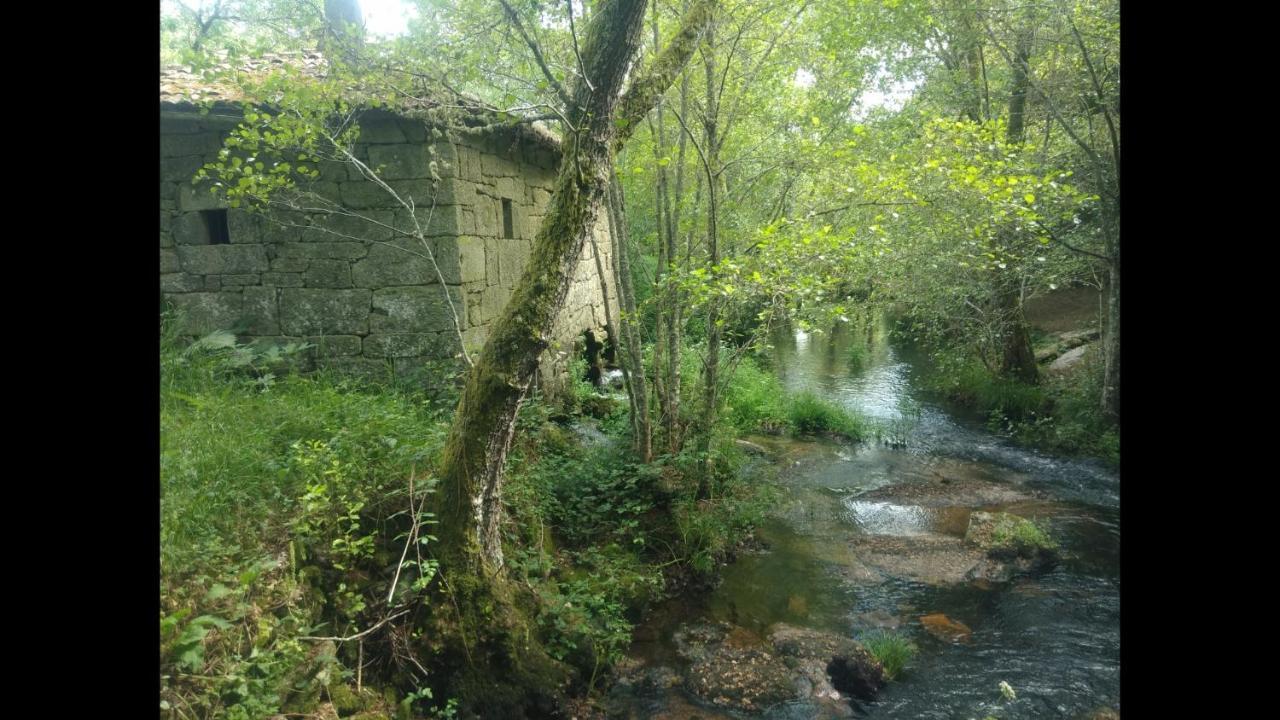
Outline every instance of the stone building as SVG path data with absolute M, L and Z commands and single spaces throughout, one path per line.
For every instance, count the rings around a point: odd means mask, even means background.
M 458 356 L 459 339 L 471 352 L 479 350 L 525 267 L 555 179 L 560 156 L 559 141 L 548 132 L 528 126 L 445 131 L 424 112 L 369 110 L 359 115 L 360 136 L 354 150 L 403 200 L 411 198 L 439 271 L 413 233 L 414 219 L 401 202 L 346 163 L 321 162 L 320 177 L 307 188 L 333 204 L 330 209 L 250 212 L 232 207 L 192 180 L 198 169 L 215 157 L 242 116 L 235 90 L 211 85 L 190 74 L 172 68 L 161 73 L 160 196 L 160 286 L 162 302 L 181 312 L 190 336 L 228 329 L 247 342 L 310 342 L 315 364 L 366 373 L 414 374 L 429 361 Z M 608 275 L 608 298 L 617 317 L 607 220 L 602 216 L 592 242 L 587 242 L 554 335 L 556 342 L 542 363 L 544 383 L 561 378 L 576 343 L 588 332 L 603 339 L 606 325 L 605 302 L 592 245 Z M 433 160 L 439 184 L 431 185 Z

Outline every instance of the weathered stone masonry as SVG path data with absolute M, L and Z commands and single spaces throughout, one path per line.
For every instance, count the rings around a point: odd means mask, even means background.
M 418 240 L 397 235 L 396 230 L 413 231 L 413 218 L 390 195 L 345 163 L 323 163 L 312 190 L 361 216 L 275 212 L 270 217 L 232 208 L 190 181 L 201 165 L 214 159 L 235 120 L 197 114 L 191 106 L 161 103 L 160 282 L 162 298 L 184 314 L 190 335 L 230 329 L 247 341 L 313 343 L 317 364 L 355 371 L 413 373 L 428 359 L 454 357 L 458 350 L 453 318 L 436 274 Z M 559 153 L 554 144 L 511 134 L 446 136 L 421 122 L 378 111 L 364 114 L 355 155 L 373 167 L 382 167 L 381 177 L 402 196 L 413 198 L 419 222 L 423 223 L 469 350 L 478 351 L 523 271 L 554 184 Z M 575 339 L 588 329 L 602 338 L 606 316 L 591 245 L 587 242 L 554 336 L 558 343 L 543 360 L 544 382 L 561 376 Z M 606 270 L 612 263 L 607 226 L 602 217 L 594 235 Z M 440 180 L 433 209 L 430 161 L 435 159 Z M 220 211 L 225 211 L 226 237 L 211 227 L 219 222 Z M 616 297 L 611 280 L 608 293 L 616 311 Z

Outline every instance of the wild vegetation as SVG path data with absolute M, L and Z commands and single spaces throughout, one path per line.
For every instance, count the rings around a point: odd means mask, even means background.
M 193 339 L 178 316 L 163 317 L 161 349 L 161 711 L 170 718 L 299 716 L 330 702 L 340 715 L 360 717 L 551 716 L 569 695 L 591 695 L 623 657 L 634 626 L 661 597 L 706 584 L 777 498 L 771 483 L 746 479 L 740 435 L 783 433 L 851 442 L 901 438 L 907 427 L 879 425 L 811 392 L 788 394 L 769 363 L 768 345 L 779 329 L 827 332 L 891 317 L 896 342 L 913 342 L 932 358 L 934 389 L 980 413 L 995 432 L 1052 450 L 1119 461 L 1120 251 L 1119 14 L 1114 0 L 1022 4 L 991 0 L 826 3 L 788 0 L 592 0 L 567 4 L 520 0 L 417 0 L 414 19 L 394 38 L 366 33 L 355 1 L 215 0 L 162 7 L 161 60 L 243 88 L 244 116 L 219 156 L 190 179 L 235 207 L 280 213 L 310 202 L 340 215 L 349 210 L 315 192 L 322 165 L 339 162 L 394 195 L 396 190 L 353 152 L 362 110 L 428 96 L 439 136 L 469 130 L 458 108 L 479 112 L 495 126 L 545 125 L 559 135 L 564 157 L 526 270 L 482 347 L 464 347 L 432 388 L 311 370 L 307 345 L 248 345 L 227 331 Z M 621 314 L 610 318 L 611 350 L 624 378 L 624 396 L 612 397 L 583 382 L 581 366 L 565 396 L 541 396 L 531 383 L 596 218 L 611 228 L 613 267 L 600 267 Z M 1101 334 L 1081 363 L 1059 372 L 1037 361 L 1028 300 L 1086 285 L 1100 291 L 1100 311 L 1088 323 Z M 330 64 L 322 79 L 281 68 L 267 77 L 236 77 L 237 63 L 254 55 L 319 50 Z M 916 650 L 907 637 L 881 633 L 864 640 L 889 677 L 899 676 Z M 1040 546 L 1049 539 L 1024 528 L 1006 541 Z M 411 213 L 436 204 L 432 197 L 399 197 Z M 868 345 L 853 343 L 848 363 L 867 362 Z
M 887 678 L 891 680 L 899 677 L 918 651 L 917 647 L 910 640 L 899 633 L 881 630 L 868 633 L 861 638 L 861 642 L 867 649 L 883 666 Z

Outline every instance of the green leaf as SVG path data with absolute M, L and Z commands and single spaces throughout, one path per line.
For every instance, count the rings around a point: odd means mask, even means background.
M 1033 204 L 1036 199 L 1035 195 L 1031 193 L 1024 194 L 1024 199 L 1027 204 Z
M 228 587 L 220 583 L 215 583 L 210 589 L 207 594 L 207 598 L 210 600 L 217 600 L 232 594 L 233 591 Z

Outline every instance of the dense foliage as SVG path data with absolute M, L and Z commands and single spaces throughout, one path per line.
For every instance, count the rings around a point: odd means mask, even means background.
M 414 20 L 396 37 L 372 37 L 334 17 L 357 17 L 352 3 L 299 0 L 216 0 L 162 4 L 161 59 L 244 91 L 244 116 L 217 158 L 191 179 L 239 208 L 351 212 L 308 185 L 336 163 L 396 194 L 353 150 L 360 109 L 428 98 L 442 133 L 459 130 L 458 107 L 501 125 L 545 124 L 579 148 L 593 131 L 601 173 L 572 175 L 585 152 L 567 162 L 549 213 L 573 229 L 597 189 L 616 244 L 611 277 L 622 316 L 609 321 L 627 395 L 614 399 L 580 383 L 567 398 L 527 398 L 518 372 L 481 375 L 486 359 L 527 370 L 537 357 L 501 358 L 502 348 L 461 348 L 473 384 L 422 389 L 309 373 L 307 346 L 247 346 L 228 333 L 181 339 L 180 319 L 166 319 L 161 354 L 162 709 L 174 717 L 250 717 L 309 712 L 321 697 L 345 708 L 451 715 L 456 707 L 435 692 L 444 682 L 406 647 L 427 647 L 446 665 L 472 661 L 470 640 L 486 631 L 571 668 L 575 688 L 593 688 L 620 658 L 642 610 L 678 585 L 706 577 L 765 512 L 772 488 L 743 482 L 737 436 L 758 432 L 897 441 L 905 428 L 873 423 L 812 394 L 787 395 L 764 359 L 774 333 L 865 326 L 888 315 L 898 339 L 924 347 L 934 364 L 934 388 L 983 415 L 996 432 L 1056 450 L 1119 459 L 1119 19 L 1115 0 L 1026 5 L 998 0 L 652 2 L 638 36 L 635 3 L 620 44 L 640 42 L 638 63 L 613 61 L 620 100 L 603 119 L 584 109 L 599 100 L 586 69 L 614 30 L 594 22 L 622 5 L 598 0 L 564 4 L 519 0 L 417 0 Z M 434 503 L 452 491 L 468 421 L 499 410 L 469 406 L 464 387 L 506 390 L 501 410 L 519 419 L 481 418 L 513 433 L 488 480 L 487 526 L 499 539 L 483 553 L 503 574 L 440 564 Z M 1054 343 L 1027 320 L 1028 302 L 1079 286 L 1099 291 L 1100 311 L 1086 323 L 1102 335 L 1071 372 L 1051 372 L 1040 346 Z M 329 64 L 322 77 L 291 68 L 244 76 L 237 67 L 262 54 L 318 50 Z M 901 637 L 872 639 L 885 667 L 900 673 L 913 651 Z M 431 208 L 398 197 L 414 220 L 424 253 Z M 543 329 L 510 327 L 535 350 Z M 470 703 L 477 693 L 460 681 L 445 690 Z M 440 537 L 470 539 L 473 529 L 457 524 Z M 505 658 L 524 670 L 524 649 Z M 530 289 L 560 278 L 528 277 Z M 539 232 L 551 249 L 557 226 Z M 519 599 L 535 608 L 504 614 Z

